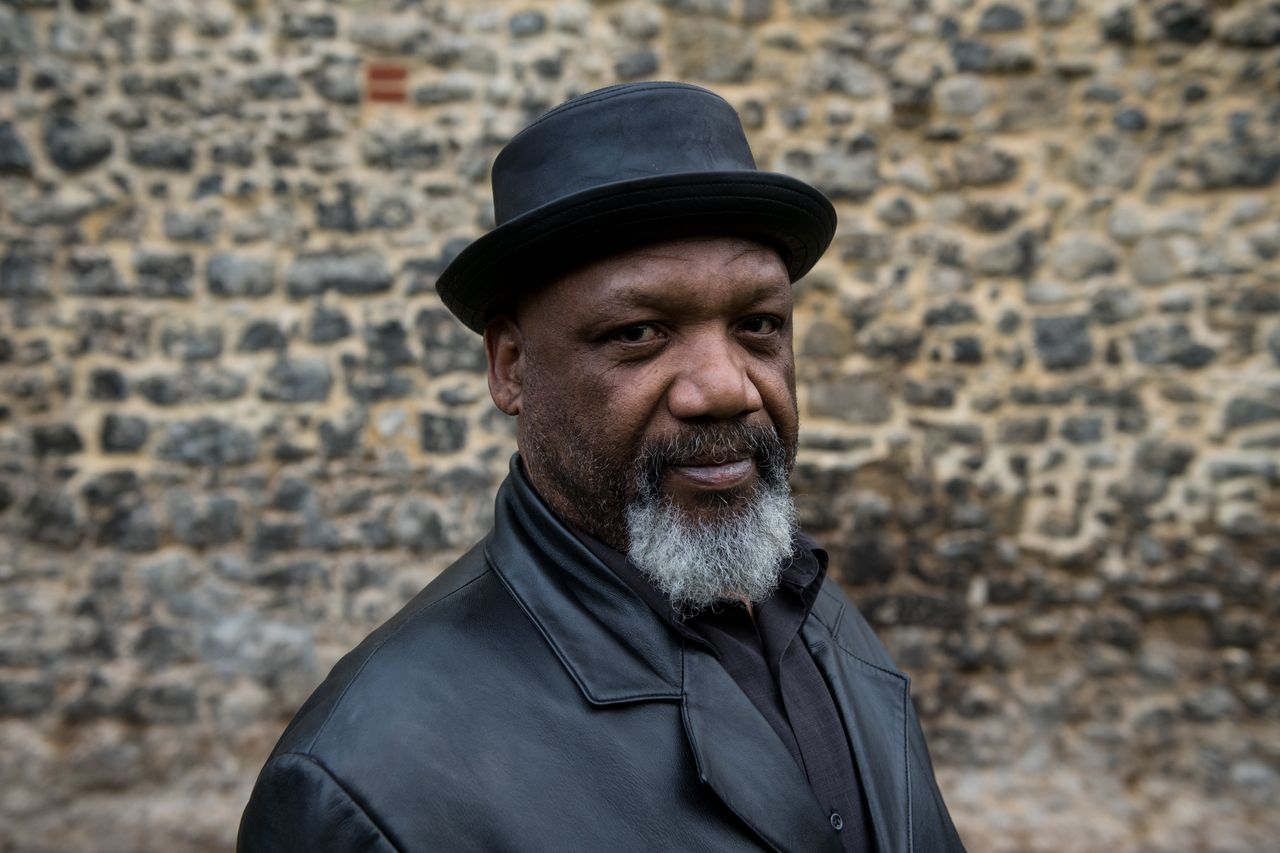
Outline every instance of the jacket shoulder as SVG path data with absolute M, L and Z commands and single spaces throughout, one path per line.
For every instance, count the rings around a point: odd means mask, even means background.
M 432 659 L 455 652 L 466 633 L 458 631 L 456 623 L 469 621 L 458 611 L 481 612 L 494 610 L 509 596 L 488 565 L 482 541 L 448 567 L 400 610 L 343 657 L 297 712 L 276 745 L 273 756 L 289 753 L 308 754 L 313 751 L 332 718 L 342 705 L 361 691 L 353 689 L 372 678 L 371 673 L 387 666 L 403 668 L 408 658 L 416 668 L 429 669 Z
M 902 675 L 886 648 L 859 610 L 835 581 L 828 576 L 824 581 L 811 612 L 813 617 L 829 632 L 833 640 L 847 652 L 869 664 L 896 674 Z

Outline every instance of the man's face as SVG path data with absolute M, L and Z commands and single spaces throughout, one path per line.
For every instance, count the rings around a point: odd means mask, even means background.
M 749 500 L 763 480 L 785 478 L 793 459 L 798 427 L 792 346 L 792 293 L 786 269 L 775 251 L 751 241 L 733 238 L 702 238 L 654 244 L 594 262 L 543 288 L 525 301 L 515 318 L 497 318 L 486 331 L 491 391 L 500 409 L 518 416 L 518 438 L 526 470 L 539 493 L 567 520 L 620 550 L 628 547 L 626 512 L 646 480 L 691 523 L 709 522 Z

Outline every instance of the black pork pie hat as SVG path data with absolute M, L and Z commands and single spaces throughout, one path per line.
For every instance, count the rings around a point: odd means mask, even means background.
M 687 236 L 726 235 L 750 237 L 777 248 L 793 282 L 809 271 L 830 244 L 836 227 L 836 213 L 827 198 L 812 186 L 783 174 L 758 171 L 736 111 L 721 97 L 703 88 L 682 83 L 646 82 L 612 86 L 576 97 L 549 111 L 516 135 L 497 156 L 492 169 L 496 227 L 466 247 L 439 276 L 436 288 L 445 305 L 469 328 L 480 333 L 488 321 L 534 288 L 593 259 L 647 243 Z

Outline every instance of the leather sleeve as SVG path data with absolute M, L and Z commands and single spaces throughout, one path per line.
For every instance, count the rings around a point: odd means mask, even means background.
M 368 814 L 321 764 L 309 756 L 296 753 L 284 753 L 273 757 L 263 768 L 242 818 L 237 843 L 237 853 L 304 851 L 376 851 L 380 853 L 393 853 L 396 848 Z

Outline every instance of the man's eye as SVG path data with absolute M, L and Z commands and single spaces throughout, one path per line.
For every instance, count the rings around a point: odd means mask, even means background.
M 742 329 L 748 333 L 757 334 L 772 334 L 778 331 L 781 327 L 781 322 L 778 318 L 770 316 L 756 316 L 748 319 L 742 323 Z
M 624 328 L 615 333 L 615 339 L 624 343 L 646 343 L 655 340 L 659 334 L 656 327 L 651 324 L 635 324 Z

